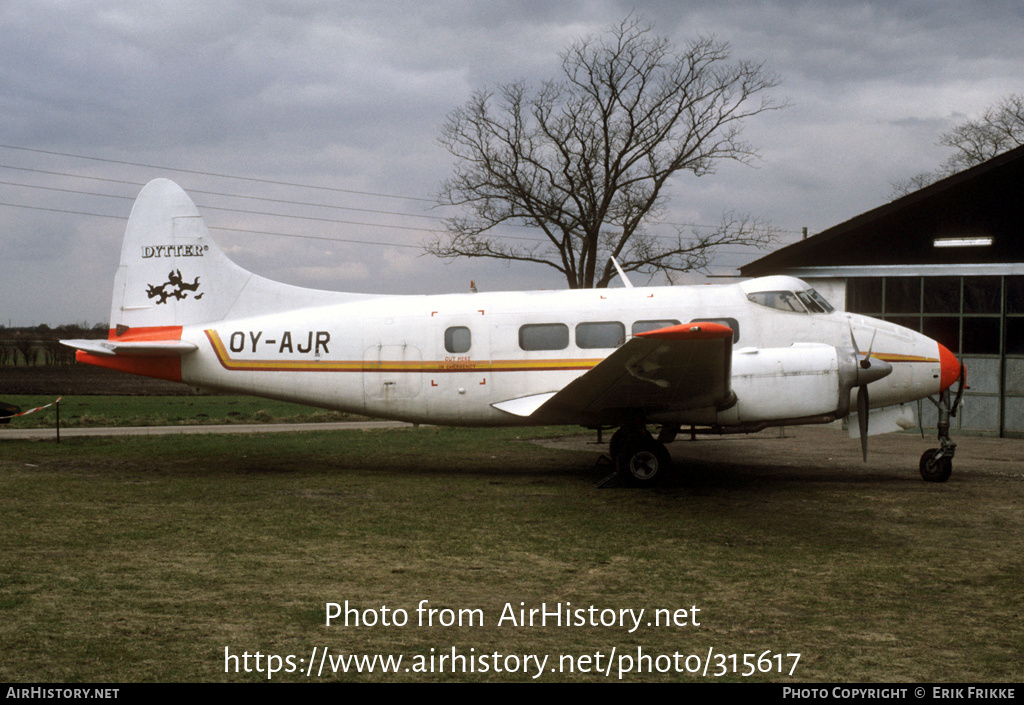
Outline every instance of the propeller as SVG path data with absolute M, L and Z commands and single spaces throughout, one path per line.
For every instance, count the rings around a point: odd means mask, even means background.
M 869 428 L 869 410 L 870 406 L 868 384 L 886 376 L 892 372 L 892 367 L 889 363 L 882 360 L 872 360 L 873 346 L 878 329 L 874 329 L 867 354 L 862 354 L 856 341 L 851 321 L 850 326 L 850 334 L 853 352 L 856 364 L 851 386 L 857 386 L 857 413 L 863 460 L 867 462 L 867 455 Z
M 867 463 L 868 443 L 869 417 L 869 397 L 867 384 L 858 387 L 857 411 L 860 437 L 862 451 L 863 461 Z

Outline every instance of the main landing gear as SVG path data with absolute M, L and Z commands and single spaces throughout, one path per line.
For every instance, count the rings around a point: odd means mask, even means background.
M 955 453 L 956 443 L 951 440 L 949 433 L 952 417 L 954 417 L 959 406 L 965 386 L 966 369 L 962 364 L 958 380 L 959 386 L 955 400 L 950 403 L 950 392 L 948 388 L 942 391 L 937 402 L 933 399 L 929 398 L 938 407 L 938 439 L 941 447 L 926 450 L 921 457 L 919 465 L 919 470 L 923 479 L 928 482 L 946 482 L 952 474 L 952 459 Z
M 671 470 L 671 458 L 664 444 L 649 433 L 643 420 L 636 420 L 623 425 L 613 435 L 608 446 L 615 471 L 599 484 L 602 485 L 614 478 L 631 485 L 640 487 L 653 486 Z

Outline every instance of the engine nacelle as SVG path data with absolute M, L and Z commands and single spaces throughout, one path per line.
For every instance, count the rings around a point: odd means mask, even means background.
M 734 351 L 732 362 L 732 389 L 736 397 L 736 404 L 717 413 L 717 424 L 724 426 L 733 426 L 801 419 L 826 422 L 849 414 L 850 396 L 850 353 L 829 345 L 817 344 L 796 344 L 786 348 L 742 349 Z

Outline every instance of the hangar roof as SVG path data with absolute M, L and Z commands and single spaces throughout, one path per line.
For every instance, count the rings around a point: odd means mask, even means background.
M 1024 263 L 1024 147 L 1018 147 L 971 168 L 953 175 L 801 241 L 769 254 L 740 268 L 743 277 L 760 276 L 802 268 L 838 267 L 843 268 L 885 265 L 931 265 Z M 937 247 L 936 240 L 963 242 L 967 237 L 984 244 L 991 237 L 991 244 Z

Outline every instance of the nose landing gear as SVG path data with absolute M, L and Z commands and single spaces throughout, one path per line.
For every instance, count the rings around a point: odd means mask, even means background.
M 952 470 L 952 459 L 955 453 L 956 443 L 951 440 L 949 433 L 951 417 L 955 417 L 965 388 L 966 368 L 961 364 L 957 393 L 954 401 L 950 403 L 950 392 L 948 388 L 943 390 L 940 394 L 938 403 L 934 399 L 928 398 L 938 407 L 938 439 L 941 447 L 927 450 L 921 457 L 919 465 L 919 470 L 923 479 L 928 482 L 946 482 L 950 477 Z

